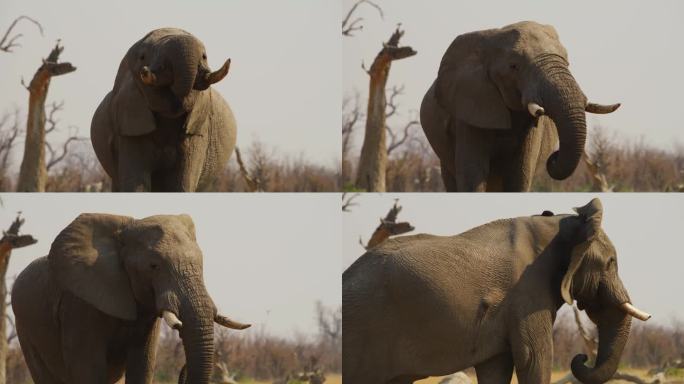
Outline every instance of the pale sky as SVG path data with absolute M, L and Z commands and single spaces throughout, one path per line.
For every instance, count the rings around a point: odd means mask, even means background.
M 361 93 L 363 102 L 367 101 L 368 77 L 360 66 L 363 60 L 368 67 L 400 21 L 405 32 L 400 44 L 410 46 L 419 52 L 416 56 L 392 63 L 388 87 L 404 84 L 406 93 L 399 101 L 402 114 L 393 121 L 398 125 L 413 116 L 411 111 L 418 111 L 424 94 L 436 76 L 441 58 L 452 40 L 462 33 L 491 28 L 499 28 L 519 21 L 530 20 L 553 25 L 568 51 L 571 71 L 587 96 L 593 101 L 606 104 L 622 102 L 622 107 L 610 115 L 589 115 L 588 123 L 599 123 L 607 129 L 633 141 L 644 138 L 645 142 L 669 150 L 684 143 L 684 133 L 681 122 L 681 90 L 684 86 L 684 72 L 680 69 L 684 54 L 680 44 L 684 29 L 681 17 L 684 13 L 684 2 L 673 0 L 652 2 L 625 0 L 554 2 L 530 0 L 464 1 L 436 0 L 412 1 L 376 0 L 384 11 L 384 21 L 371 6 L 360 5 L 358 15 L 364 18 L 362 31 L 343 39 L 343 78 L 345 95 L 353 95 L 356 89 Z M 355 0 L 344 0 L 343 10 L 345 14 Z M 355 147 L 360 149 L 360 138 Z
M 238 126 L 238 146 L 245 150 L 255 138 L 277 149 L 278 154 L 294 157 L 303 154 L 305 159 L 318 164 L 337 168 L 340 157 L 341 54 L 339 25 L 341 4 L 335 0 L 248 0 L 148 1 L 122 0 L 102 2 L 79 0 L 50 1 L 30 0 L 3 0 L 0 4 L 0 34 L 4 32 L 14 18 L 20 15 L 27 15 L 38 20 L 44 26 L 44 36 L 29 22 L 22 20 L 14 31 L 24 35 L 14 53 L 0 52 L 0 113 L 18 104 L 26 114 L 28 93 L 20 84 L 21 77 L 28 82 L 59 37 L 65 48 L 60 59 L 71 63 L 78 68 L 75 72 L 53 79 L 49 89 L 48 101 L 65 101 L 64 111 L 59 116 L 62 128 L 72 125 L 79 127 L 81 135 L 89 136 L 92 115 L 102 99 L 111 90 L 120 61 L 130 46 L 151 30 L 162 27 L 177 27 L 187 30 L 204 42 L 211 68 L 216 70 L 228 57 L 233 60 L 227 77 L 215 86 L 234 110 Z
M 337 308 L 341 305 L 340 248 L 341 223 L 339 213 L 339 196 L 331 194 L 160 194 L 41 194 L 39 199 L 37 194 L 1 194 L 2 202 L 0 228 L 6 231 L 20 209 L 26 221 L 20 233 L 30 234 L 39 240 L 37 244 L 13 251 L 7 276 L 13 278 L 34 259 L 46 255 L 55 236 L 79 214 L 85 212 L 96 212 L 126 215 L 141 218 L 157 214 L 190 214 L 195 224 L 198 244 L 203 252 L 205 285 L 220 311 L 239 321 L 254 324 L 247 332 L 263 329 L 280 337 L 311 336 L 316 335 L 315 302 L 319 300 L 329 308 Z
M 343 214 L 343 257 L 342 266 L 344 270 L 365 251 L 359 243 L 359 235 L 366 243 L 379 223 L 379 218 L 384 217 L 396 198 L 403 207 L 398 221 L 407 221 L 416 228 L 411 234 L 426 233 L 438 235 L 455 235 L 474 227 L 499 219 L 540 214 L 546 209 L 556 214 L 573 213 L 572 207 L 583 206 L 595 197 L 600 197 L 604 208 L 602 227 L 613 243 L 617 251 L 619 274 L 628 291 L 634 304 L 653 315 L 649 323 L 669 325 L 675 317 L 684 322 L 684 308 L 680 294 L 684 289 L 684 260 L 682 256 L 681 239 L 684 222 L 684 197 L 680 194 L 623 193 L 618 194 L 552 193 L 499 194 L 365 194 L 354 200 L 359 204 L 353 207 L 351 212 Z

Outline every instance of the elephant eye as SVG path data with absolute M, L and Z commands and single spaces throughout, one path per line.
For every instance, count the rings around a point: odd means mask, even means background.
M 615 263 L 616 261 L 614 257 L 611 257 L 606 264 L 606 270 L 610 269 Z
M 155 271 L 159 269 L 159 267 L 156 263 L 152 263 L 151 265 L 150 263 L 150 268 L 151 270 L 155 270 Z
M 202 57 L 205 61 L 207 58 L 206 53 L 203 53 Z
M 509 67 L 511 70 L 517 70 L 517 68 L 518 68 L 516 64 L 510 64 Z
M 141 54 L 139 58 L 141 61 L 145 59 L 145 55 L 143 54 Z

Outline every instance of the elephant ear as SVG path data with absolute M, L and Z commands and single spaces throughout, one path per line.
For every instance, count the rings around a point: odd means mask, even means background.
M 134 221 L 130 217 L 102 214 L 81 214 L 61 232 L 52 243 L 48 258 L 51 273 L 61 287 L 107 314 L 125 320 L 135 320 L 137 316 L 136 304 L 125 268 L 119 255 L 118 232 Z
M 121 63 L 116 78 L 113 92 L 114 116 L 115 125 L 118 129 L 118 133 L 125 136 L 138 136 L 147 134 L 152 132 L 156 129 L 156 125 L 153 113 L 149 108 L 147 101 L 135 82 L 132 74 L 127 64 L 127 58 L 124 58 Z
M 184 128 L 187 135 L 201 135 L 207 133 L 210 120 L 212 117 L 212 100 L 211 89 L 197 92 L 196 100 L 186 120 Z
M 177 216 L 177 217 L 186 227 L 194 242 L 195 240 L 196 242 L 196 235 L 194 223 L 190 215 L 184 214 L 182 214 Z
M 441 62 L 436 83 L 436 96 L 440 106 L 451 113 L 453 117 L 470 125 L 491 129 L 511 129 L 511 123 L 510 114 L 495 83 L 490 79 L 486 65 L 485 53 L 487 36 L 492 31 L 479 31 L 458 36 L 448 48 Z
M 561 295 L 566 303 L 571 305 L 574 299 L 572 295 L 572 285 L 573 279 L 591 244 L 595 240 L 601 226 L 603 210 L 600 199 L 594 198 L 587 205 L 573 209 L 577 212 L 581 223 L 577 233 L 580 243 L 575 246 L 572 251 L 569 265 L 561 283 Z

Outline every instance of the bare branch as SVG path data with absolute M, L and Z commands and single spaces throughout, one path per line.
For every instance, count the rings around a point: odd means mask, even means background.
M 43 35 L 43 29 L 41 24 L 37 21 L 27 16 L 22 15 L 18 17 L 12 22 L 10 26 L 5 33 L 0 41 L 0 50 L 7 52 L 13 52 L 12 48 L 22 46 L 16 42 L 23 34 L 18 34 L 11 37 L 10 36 L 14 27 L 16 26 L 19 21 L 23 20 L 27 20 L 37 26 L 40 32 L 41 36 Z
M 55 118 L 55 114 L 63 110 L 64 100 L 60 102 L 52 102 L 50 105 L 50 111 L 46 118 L 46 126 L 45 133 L 46 135 L 55 130 L 56 126 L 59 121 Z
M 345 17 L 342 22 L 342 34 L 345 36 L 354 36 L 353 32 L 362 30 L 364 25 L 358 25 L 363 21 L 363 17 L 358 17 L 350 21 L 354 13 L 358 7 L 362 4 L 367 4 L 375 8 L 379 12 L 381 19 L 384 19 L 384 15 L 381 7 L 373 2 L 369 0 L 358 0 L 350 9 Z
M 386 128 L 388 133 L 390 137 L 390 144 L 388 145 L 387 152 L 388 155 L 397 148 L 404 144 L 410 139 L 412 139 L 412 135 L 411 128 L 416 126 L 420 126 L 420 122 L 416 120 L 412 120 L 405 125 L 402 131 L 402 135 L 400 139 L 397 139 L 397 135 L 388 125 Z
M 243 162 L 241 154 L 237 146 L 235 149 L 236 158 L 241 174 L 247 185 L 250 192 L 256 192 L 261 191 L 260 181 L 257 179 L 255 179 L 250 175 Z
M 356 203 L 354 201 L 358 196 L 360 196 L 360 193 L 355 193 L 349 196 L 348 195 L 346 192 L 342 194 L 342 211 L 345 212 L 349 212 L 351 211 L 351 207 L 359 205 Z
M 61 153 L 56 156 L 56 152 L 46 140 L 45 144 L 50 154 L 50 157 L 46 165 L 46 168 L 48 171 L 56 165 L 65 159 L 69 153 L 69 146 L 72 142 L 76 141 L 80 141 L 87 140 L 87 138 L 75 136 L 69 136 L 63 144 Z

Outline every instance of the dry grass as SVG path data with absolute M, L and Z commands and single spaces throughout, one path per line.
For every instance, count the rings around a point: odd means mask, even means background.
M 647 369 L 620 369 L 621 372 L 631 374 L 639 377 L 649 382 L 650 378 Z M 563 371 L 552 371 L 551 381 L 552 383 L 560 379 L 568 374 L 569 370 Z M 422 380 L 416 381 L 417 384 L 438 384 L 442 377 L 432 377 Z M 473 383 L 477 383 L 477 379 L 474 373 L 469 372 L 468 375 Z M 511 381 L 511 384 L 517 384 L 518 382 L 516 375 L 514 374 Z M 610 381 L 616 383 L 626 383 L 633 384 L 633 383 L 621 380 Z

